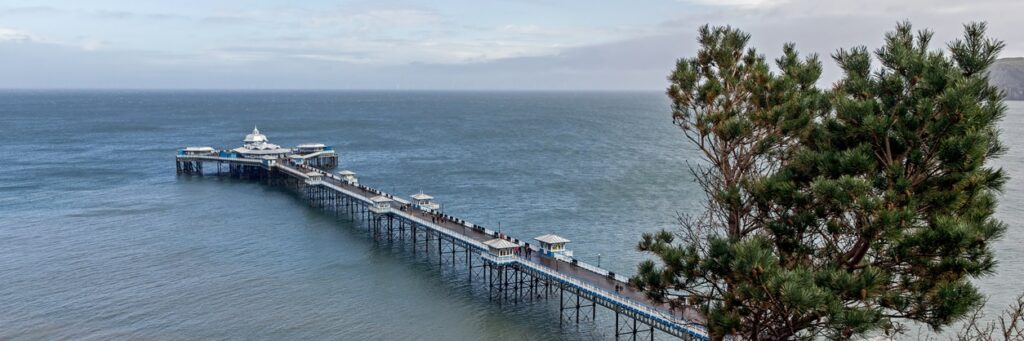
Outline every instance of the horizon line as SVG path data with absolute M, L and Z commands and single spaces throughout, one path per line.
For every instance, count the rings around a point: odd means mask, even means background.
M 173 87 L 131 88 L 103 87 L 68 87 L 64 88 L 54 87 L 23 88 L 13 87 L 0 87 L 0 91 L 121 91 L 251 91 L 255 92 L 262 91 L 305 91 L 342 92 L 346 91 L 357 92 L 480 92 L 662 92 L 666 90 L 644 89 L 564 89 L 560 88 L 538 89 L 488 89 L 454 88 L 430 89 L 425 88 L 403 89 L 373 88 L 211 88 L 177 88 Z

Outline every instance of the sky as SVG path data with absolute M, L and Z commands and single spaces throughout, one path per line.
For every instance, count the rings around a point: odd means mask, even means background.
M 963 22 L 988 21 L 991 35 L 1008 43 L 1003 57 L 1024 56 L 1024 32 L 1019 22 L 1024 13 L 1024 0 L 902 0 L 633 0 L 629 1 L 533 0 L 420 1 L 416 0 L 334 1 L 217 0 L 135 1 L 94 0 L 88 1 L 0 0 L 0 88 L 238 89 L 551 90 L 663 90 L 676 59 L 692 55 L 696 49 L 696 29 L 703 24 L 735 26 L 752 34 L 751 44 L 770 60 L 778 56 L 784 43 L 792 41 L 803 54 L 818 53 L 825 67 L 822 83 L 828 84 L 841 76 L 829 56 L 838 49 L 858 46 L 879 47 L 885 33 L 904 19 L 935 32 L 934 49 L 961 35 Z

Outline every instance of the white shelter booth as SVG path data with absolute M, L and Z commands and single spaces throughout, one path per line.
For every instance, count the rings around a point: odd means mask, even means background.
M 513 255 L 514 248 L 518 246 L 518 245 L 507 240 L 497 238 L 484 242 L 485 245 L 487 245 L 491 253 L 495 254 L 499 258 L 511 258 Z
M 391 207 L 391 203 L 393 200 L 384 196 L 376 196 L 369 199 L 373 203 L 370 207 L 370 211 L 379 214 L 386 213 L 390 211 Z
M 300 144 L 296 147 L 297 151 L 301 154 L 307 154 L 324 151 L 326 147 L 323 143 L 307 143 L 305 144 Z
M 565 245 L 571 241 L 555 234 L 547 234 L 533 238 L 540 243 L 541 252 L 549 256 L 554 256 L 554 254 L 562 254 L 572 257 L 572 252 L 565 249 Z
M 214 153 L 216 151 L 212 147 L 206 146 L 193 146 L 191 147 L 186 147 L 183 151 L 184 155 L 209 155 Z
M 341 180 L 351 184 L 353 185 L 357 185 L 358 184 L 358 180 L 356 177 L 356 173 L 352 171 L 348 170 L 343 170 L 338 172 L 338 174 L 341 178 Z
M 309 172 L 305 174 L 307 178 L 305 182 L 309 185 L 316 185 L 321 184 L 323 176 L 321 173 L 317 172 Z
M 415 203 L 423 210 L 429 212 L 434 211 L 439 209 L 440 205 L 437 203 L 432 201 L 433 197 L 422 192 L 410 196 L 415 200 Z

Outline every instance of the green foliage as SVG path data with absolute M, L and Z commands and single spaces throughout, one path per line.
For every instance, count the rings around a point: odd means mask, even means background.
M 989 85 L 986 72 L 1004 45 L 985 36 L 985 24 L 966 24 L 964 38 L 948 44 L 948 52 L 930 49 L 931 32 L 914 30 L 904 22 L 886 35 L 884 46 L 871 53 L 864 47 L 838 50 L 832 57 L 845 74 L 828 92 L 815 87 L 822 69 L 816 55 L 801 59 L 792 44 L 786 45 L 773 73 L 761 55 L 746 46 L 750 36 L 731 27 L 700 28 L 700 50 L 694 58 L 681 59 L 669 77 L 674 121 L 708 162 L 692 171 L 707 198 L 704 214 L 681 217 L 682 231 L 643 235 L 637 249 L 657 255 L 660 262 L 643 262 L 631 282 L 657 300 L 671 300 L 676 293 L 704 311 L 709 329 L 716 338 L 733 335 L 751 339 L 846 338 L 878 331 L 895 332 L 902 321 L 920 321 L 937 330 L 967 316 L 982 303 L 982 296 L 968 279 L 991 274 L 996 263 L 989 244 L 1002 236 L 1006 225 L 993 218 L 997 193 L 1006 181 L 1005 173 L 986 164 L 1005 150 L 999 140 L 997 124 L 1005 112 L 1002 93 Z

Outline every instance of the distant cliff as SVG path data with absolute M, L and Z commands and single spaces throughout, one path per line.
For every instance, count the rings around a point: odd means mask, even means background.
M 1019 57 L 1015 58 L 1005 58 L 997 60 L 990 69 L 990 83 L 1006 91 L 1008 100 L 1024 100 L 1024 57 Z

